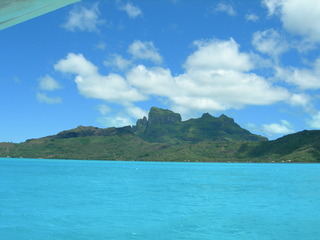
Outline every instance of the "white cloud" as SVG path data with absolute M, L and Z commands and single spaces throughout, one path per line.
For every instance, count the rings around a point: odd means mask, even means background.
M 206 71 L 196 71 L 190 72 L 186 75 L 176 78 L 179 89 L 183 90 L 183 94 L 171 96 L 174 104 L 183 106 L 187 108 L 203 110 L 226 110 L 232 108 L 241 108 L 247 105 L 266 105 L 281 101 L 287 98 L 289 94 L 285 89 L 274 87 L 261 77 L 254 74 L 249 74 L 227 70 L 210 70 Z
M 307 123 L 311 128 L 316 129 L 320 129 L 320 112 L 317 112 L 317 113 L 313 115 L 311 119 L 307 121 Z
M 102 24 L 104 22 L 103 21 L 99 19 L 99 14 L 100 16 L 98 5 L 97 3 L 90 8 L 80 7 L 82 8 L 75 8 L 72 10 L 70 12 L 66 23 L 63 24 L 63 27 L 69 31 L 85 31 L 94 32 L 98 31 L 98 25 Z
M 213 40 L 201 41 L 195 41 L 194 44 L 198 49 L 192 54 L 188 57 L 184 66 L 189 71 L 194 69 L 199 70 L 204 70 L 204 71 L 212 69 L 219 70 L 219 69 L 224 70 L 244 71 L 248 71 L 253 68 L 253 64 L 250 60 L 250 56 L 247 54 L 239 52 L 239 47 L 237 43 L 232 39 L 228 41 Z
M 223 3 L 220 3 L 216 5 L 215 10 L 215 11 L 220 12 L 224 12 L 230 16 L 235 16 L 237 14 L 235 10 L 232 5 Z
M 174 109 L 178 109 L 182 112 L 186 112 L 196 110 L 226 110 L 232 108 L 240 108 L 246 105 L 266 105 L 281 101 L 288 101 L 292 95 L 285 89 L 273 86 L 265 79 L 253 73 L 247 73 L 253 66 L 249 54 L 240 52 L 238 46 L 233 39 L 226 41 L 215 41 L 197 42 L 198 49 L 187 58 L 185 65 L 186 72 L 177 76 L 172 76 L 171 70 L 162 68 L 148 68 L 142 65 L 137 66 L 133 68 L 128 72 L 126 77 L 128 81 L 145 95 L 154 95 L 168 98 L 172 103 Z
M 69 53 L 66 58 L 61 60 L 57 63 L 54 66 L 55 70 L 65 73 L 77 74 L 83 76 L 91 76 L 98 75 L 98 69 L 95 65 L 90 62 L 81 54 L 79 54 Z
M 285 134 L 289 134 L 294 132 L 293 127 L 289 122 L 285 120 L 281 120 L 281 122 L 279 123 L 264 124 L 262 127 L 263 127 L 263 132 L 268 136 L 272 136 L 281 134 L 281 135 Z
M 127 4 L 120 6 L 120 10 L 122 10 L 126 12 L 130 18 L 136 18 L 143 15 L 143 14 L 140 8 L 136 6 L 135 6 L 131 3 L 127 3 Z
M 271 16 L 277 13 L 279 13 L 280 8 L 283 2 L 283 0 L 262 0 L 262 3 L 267 7 L 268 11 L 268 15 Z
M 120 70 L 124 70 L 126 69 L 132 64 L 131 61 L 124 58 L 121 55 L 117 54 L 112 54 L 108 59 L 104 61 L 104 65 L 114 67 Z
M 305 37 L 307 40 L 319 42 L 320 40 L 320 0 L 265 0 L 263 2 L 267 8 L 270 16 L 275 14 L 279 15 L 282 22 L 283 26 L 288 32 Z
M 133 58 L 138 59 L 149 60 L 157 64 L 161 64 L 162 62 L 162 58 L 160 54 L 158 53 L 158 49 L 156 49 L 153 43 L 154 42 L 148 41 L 143 42 L 139 40 L 136 40 L 129 46 L 128 51 L 131 55 L 132 53 Z
M 62 87 L 60 85 L 55 79 L 54 80 L 51 76 L 47 75 L 45 76 L 40 78 L 39 81 L 39 89 L 42 90 L 51 91 L 56 90 Z
M 54 66 L 55 70 L 59 71 L 63 73 L 76 74 L 75 81 L 77 85 L 79 91 L 84 97 L 91 98 L 100 99 L 112 102 L 126 104 L 124 103 L 144 100 L 147 98 L 142 95 L 134 88 L 127 83 L 124 78 L 117 74 L 110 74 L 106 76 L 100 74 L 97 67 L 89 61 L 81 54 L 77 54 L 69 53 L 66 58 L 61 60 Z
M 311 67 L 312 68 L 298 68 L 292 67 L 284 68 L 276 67 L 276 77 L 289 83 L 297 86 L 301 89 L 319 89 L 320 87 L 320 58 L 318 58 L 315 62 Z
M 276 31 L 273 29 L 269 29 L 262 32 L 258 31 L 253 34 L 252 43 L 257 50 L 261 52 L 269 55 L 274 57 L 278 57 L 279 56 L 289 48 L 287 43 L 285 39 Z
M 251 13 L 249 13 L 245 15 L 246 20 L 249 21 L 257 22 L 259 20 L 259 16 L 255 15 L 257 14 Z
M 48 96 L 44 93 L 42 93 L 38 92 L 37 95 L 37 100 L 42 103 L 53 104 L 62 103 L 62 99 L 59 97 L 50 97 Z
M 83 77 L 79 75 L 74 79 L 76 83 L 79 91 L 82 95 L 88 98 L 93 98 L 100 99 L 116 103 L 122 103 L 138 101 L 144 100 L 147 98 L 142 95 L 134 88 L 129 85 L 120 75 L 116 74 L 110 74 L 106 76 L 98 75 L 87 77 Z
M 160 67 L 154 68 L 148 68 L 143 65 L 139 65 L 134 67 L 127 73 L 126 77 L 129 83 L 139 89 L 142 93 L 150 95 L 154 95 L 170 97 L 172 95 L 177 94 L 178 90 L 177 91 L 177 86 L 171 74 L 170 70 L 161 68 Z
M 70 54 L 56 63 L 55 69 L 63 73 L 76 74 L 75 81 L 79 91 L 83 96 L 103 100 L 114 103 L 121 104 L 126 108 L 126 112 L 132 117 L 139 118 L 146 114 L 142 110 L 134 106 L 132 102 L 143 101 L 151 97 L 157 97 L 164 98 L 171 104 L 171 108 L 185 114 L 200 111 L 218 111 L 243 108 L 248 105 L 269 105 L 280 101 L 289 103 L 293 105 L 304 104 L 305 96 L 290 93 L 284 88 L 276 86 L 264 78 L 250 71 L 255 68 L 251 54 L 240 51 L 239 45 L 231 39 L 226 41 L 217 40 L 199 41 L 195 44 L 197 48 L 186 60 L 184 65 L 185 71 L 181 74 L 173 76 L 170 70 L 160 67 L 151 68 L 141 65 L 131 67 L 124 76 L 117 74 L 101 75 L 96 66 L 79 54 Z
M 289 100 L 289 103 L 294 106 L 300 106 L 309 107 L 311 98 L 310 97 L 309 95 L 302 93 L 300 94 L 293 94 Z

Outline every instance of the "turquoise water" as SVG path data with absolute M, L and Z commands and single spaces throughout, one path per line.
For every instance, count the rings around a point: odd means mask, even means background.
M 64 240 L 128 240 L 132 239 L 147 240 L 214 240 L 320 240 L 320 165 L 314 164 L 246 164 L 224 163 L 163 163 L 96 161 L 79 161 L 16 159 L 0 159 L 0 238 L 7 240 L 51 240 L 55 239 Z

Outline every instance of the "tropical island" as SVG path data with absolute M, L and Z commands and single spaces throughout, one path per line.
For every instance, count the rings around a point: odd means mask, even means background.
M 207 112 L 199 118 L 182 121 L 181 115 L 169 110 L 152 107 L 149 112 L 148 116 L 138 120 L 135 126 L 103 128 L 80 126 L 74 129 L 63 131 L 55 135 L 34 139 L 30 139 L 22 143 L 0 143 L 0 157 L 58 159 L 101 160 L 153 161 L 200 162 L 313 162 L 320 162 L 320 131 L 316 130 L 298 132 L 270 141 L 265 137 L 253 134 L 247 130 L 242 128 L 230 118 L 225 115 L 214 117 Z

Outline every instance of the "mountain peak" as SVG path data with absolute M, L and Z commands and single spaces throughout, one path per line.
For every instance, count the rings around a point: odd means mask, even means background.
M 221 114 L 220 117 L 217 118 L 224 121 L 234 122 L 234 119 L 229 117 L 224 114 Z
M 154 124 L 166 124 L 177 123 L 181 122 L 181 115 L 170 110 L 153 107 L 149 110 L 148 121 L 149 125 Z
M 181 115 L 170 110 L 152 107 L 148 115 L 148 119 L 144 118 L 137 121 L 137 125 L 132 128 L 135 134 L 148 141 L 155 142 L 167 142 L 186 141 L 197 142 L 205 140 L 224 141 L 263 141 L 268 139 L 253 134 L 237 125 L 232 118 L 230 118 L 223 114 L 218 118 L 213 116 L 208 113 L 204 113 L 199 119 L 190 119 L 186 121 L 181 121 Z
M 201 117 L 202 118 L 213 118 L 213 116 L 208 113 L 204 113 Z

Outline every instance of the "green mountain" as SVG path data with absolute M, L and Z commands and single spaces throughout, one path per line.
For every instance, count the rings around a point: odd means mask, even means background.
M 138 136 L 147 141 L 152 142 L 179 142 L 183 141 L 198 142 L 206 140 L 219 141 L 266 141 L 266 138 L 253 134 L 237 125 L 233 119 L 223 115 L 217 118 L 212 116 L 208 113 L 203 114 L 201 118 L 191 119 L 182 122 L 180 114 L 168 110 L 152 107 L 149 112 L 148 119 L 144 118 L 138 120 L 136 126 L 132 129 Z
M 9 143 L 0 143 L 0 157 L 48 158 L 59 159 L 81 159 L 114 160 L 157 161 L 191 161 L 214 162 L 320 162 L 320 131 L 305 131 L 289 135 L 270 142 L 264 137 L 253 134 L 242 128 L 230 118 L 224 115 L 215 118 L 206 112 L 199 118 L 182 121 L 180 114 L 168 110 L 152 107 L 147 118 L 139 119 L 135 126 L 127 126 L 120 128 L 101 128 L 80 126 L 74 129 L 63 131 L 58 134 L 37 139 L 31 139 L 19 144 Z
M 248 145 L 244 144 L 239 150 L 240 154 L 245 158 L 256 159 L 260 159 L 266 161 L 274 161 L 275 158 L 277 161 L 288 162 L 320 162 L 320 130 L 313 130 L 309 131 L 305 130 L 298 133 L 290 134 L 275 140 L 262 143 L 249 147 Z

